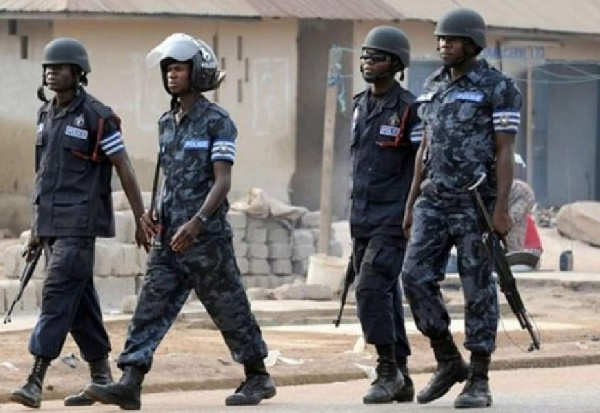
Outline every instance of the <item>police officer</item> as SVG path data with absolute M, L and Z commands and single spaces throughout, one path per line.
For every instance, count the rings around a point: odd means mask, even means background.
M 397 27 L 379 26 L 371 30 L 365 38 L 360 58 L 360 68 L 363 78 L 369 85 L 366 90 L 355 96 L 351 150 L 353 160 L 350 227 L 353 244 L 352 258 L 357 276 L 356 294 L 358 315 L 366 342 L 375 345 L 378 356 L 377 377 L 362 400 L 367 404 L 413 401 L 414 387 L 407 368 L 407 358 L 411 353 L 405 329 L 401 289 L 399 276 L 402 265 L 406 243 L 402 230 L 404 207 L 413 175 L 415 156 L 422 130 L 412 104 L 415 97 L 400 85 L 394 76 L 409 66 L 410 46 L 407 36 Z
M 41 311 L 29 343 L 29 351 L 35 358 L 33 367 L 25 385 L 11 392 L 11 400 L 29 407 L 40 407 L 44 376 L 51 361 L 58 357 L 69 332 L 89 365 L 93 383 L 110 383 L 112 379 L 107 357 L 111 348 L 108 335 L 103 325 L 102 315 L 93 280 L 95 237 L 114 237 L 114 218 L 111 193 L 111 174 L 114 165 L 131 206 L 137 223 L 143 212 L 142 198 L 120 131 L 120 121 L 111 110 L 84 90 L 91 69 L 86 49 L 80 41 L 70 38 L 56 38 L 45 47 L 42 64 L 43 70 L 43 83 L 38 92 L 38 97 L 44 102 L 38 112 L 37 133 L 35 147 L 35 180 L 32 236 L 29 242 L 30 250 L 42 243 L 47 257 L 46 278 L 43 285 Z M 93 400 L 80 394 L 66 398 L 65 405 L 93 405 Z M 136 225 L 136 241 L 139 246 L 148 247 L 147 239 L 141 225 Z M 51 101 L 47 100 L 44 93 L 44 85 L 56 94 Z
M 496 289 L 489 262 L 481 240 L 483 226 L 465 188 L 484 171 L 488 178 L 479 189 L 492 214 L 494 229 L 505 236 L 511 226 L 508 208 L 508 198 L 513 176 L 513 146 L 520 119 L 521 95 L 513 82 L 477 56 L 486 46 L 486 26 L 481 16 L 473 10 L 460 8 L 448 12 L 438 21 L 435 31 L 443 67 L 432 74 L 425 82 L 423 94 L 417 98 L 419 114 L 424 126 L 424 138 L 418 152 L 414 178 L 404 220 L 405 231 L 410 237 L 402 274 L 406 294 L 418 329 L 429 338 L 438 365 L 432 378 L 417 397 L 418 403 L 427 403 L 441 397 L 457 382 L 468 381 L 453 405 L 458 408 L 485 407 L 493 404 L 487 380 L 491 354 L 495 349 L 498 309 Z M 441 295 L 439 283 L 445 276 L 444 269 L 452 245 L 457 248 L 459 273 L 465 298 L 465 348 L 471 352 L 470 367 L 465 364 L 450 334 L 450 320 Z
M 246 379 L 233 394 L 226 398 L 226 406 L 255 405 L 275 395 L 276 389 L 263 361 L 268 353 L 261 331 L 251 311 L 236 262 L 232 244 L 232 230 L 226 218 L 228 204 L 226 196 L 230 188 L 231 172 L 236 152 L 236 127 L 225 110 L 205 98 L 201 93 L 218 88 L 222 74 L 218 69 L 216 56 L 208 45 L 188 35 L 177 33 L 168 37 L 147 56 L 148 64 L 160 63 L 163 85 L 172 98 L 172 109 L 159 119 L 160 161 L 164 176 L 156 225 L 147 212 L 141 220 L 150 236 L 156 236 L 149 258 L 148 268 L 129 329 L 125 345 L 116 363 L 123 373 L 118 384 L 87 386 L 85 394 L 100 402 L 118 405 L 124 409 L 139 409 L 141 405 L 140 395 L 143 378 L 151 368 L 154 352 L 174 321 L 193 289 L 223 336 L 234 360 L 244 365 Z

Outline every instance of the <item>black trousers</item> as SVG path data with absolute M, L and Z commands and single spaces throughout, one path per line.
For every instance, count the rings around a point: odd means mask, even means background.
M 47 257 L 46 277 L 43 286 L 42 294 L 41 313 L 30 338 L 29 347 L 30 354 L 50 359 L 58 358 L 69 332 L 72 336 L 79 348 L 83 359 L 87 361 L 97 360 L 106 357 L 111 349 L 109 338 L 103 324 L 102 314 L 97 293 L 94 285 L 93 274 L 95 251 L 95 237 L 61 237 L 43 240 Z
M 368 238 L 354 238 L 353 243 L 353 253 L 355 270 L 357 275 L 356 294 L 358 315 L 366 342 L 375 345 L 394 345 L 396 358 L 410 356 L 410 347 L 406 333 L 403 307 L 402 302 L 402 291 L 400 277 L 404 256 L 406 240 L 402 238 L 380 235 L 376 235 Z

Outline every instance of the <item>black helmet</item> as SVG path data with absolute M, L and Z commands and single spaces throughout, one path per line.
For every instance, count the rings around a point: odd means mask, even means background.
M 191 81 L 192 85 L 195 89 L 203 92 L 212 90 L 217 88 L 224 75 L 218 68 L 218 63 L 216 55 L 210 47 L 205 42 L 183 33 L 175 33 L 166 38 L 163 42 L 152 50 L 147 56 L 146 60 L 148 66 L 153 66 L 160 62 L 162 78 L 165 90 L 170 94 L 167 83 L 167 68 L 168 64 L 174 61 L 183 62 L 191 61 L 192 66 Z
M 409 41 L 405 33 L 398 28 L 390 26 L 377 26 L 370 31 L 365 38 L 362 48 L 369 48 L 378 50 L 392 55 L 398 57 L 404 67 L 407 68 L 410 62 L 410 46 Z
M 449 36 L 470 38 L 474 43 L 482 49 L 486 48 L 486 25 L 481 15 L 475 11 L 467 8 L 457 8 L 446 13 L 437 23 L 434 35 L 439 36 Z
M 42 66 L 57 64 L 71 64 L 77 66 L 85 73 L 91 73 L 91 68 L 87 52 L 83 44 L 78 39 L 64 37 L 55 39 L 46 45 L 43 55 Z

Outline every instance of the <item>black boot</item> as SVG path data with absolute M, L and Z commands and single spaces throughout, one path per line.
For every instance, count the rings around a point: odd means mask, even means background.
M 492 405 L 492 398 L 488 383 L 488 372 L 490 361 L 490 356 L 476 356 L 472 355 L 467 383 L 462 391 L 456 399 L 454 405 L 455 408 L 477 408 L 488 407 Z
M 437 363 L 436 371 L 424 389 L 420 391 L 417 397 L 417 402 L 423 404 L 428 403 L 441 397 L 447 393 L 454 384 L 466 380 L 469 372 L 468 367 L 462 358 L 450 334 L 446 337 L 439 340 L 432 340 L 431 343 Z
M 394 400 L 400 403 L 409 402 L 414 401 L 415 391 L 414 385 L 409 373 L 407 365 L 406 358 L 400 360 L 397 359 L 397 363 L 398 369 L 404 380 L 404 384 L 400 390 L 394 395 Z
M 91 380 L 92 383 L 103 385 L 109 384 L 113 382 L 110 366 L 107 357 L 102 359 L 94 361 L 89 361 L 89 365 Z M 68 396 L 64 401 L 64 406 L 89 406 L 94 404 L 96 401 L 86 396 L 82 390 L 80 393 Z
M 265 367 L 263 360 L 250 363 L 244 365 L 246 380 L 234 391 L 236 392 L 226 398 L 225 403 L 228 406 L 242 406 L 257 405 L 264 399 L 269 399 L 275 396 L 276 392 L 275 386 Z
M 25 406 L 33 408 L 40 408 L 42 397 L 42 386 L 46 372 L 51 360 L 36 356 L 34 362 L 31 372 L 27 379 L 27 382 L 21 387 L 12 391 L 11 390 L 10 399 L 14 402 L 19 403 Z
M 96 401 L 106 404 L 118 405 L 122 410 L 140 410 L 141 406 L 141 392 L 145 371 L 135 366 L 126 366 L 118 383 L 112 383 L 103 385 L 92 383 L 87 386 L 84 391 L 84 395 Z
M 380 347 L 376 346 L 379 355 L 377 368 L 376 366 L 377 377 L 372 383 L 363 399 L 363 404 L 375 404 L 390 403 L 395 400 L 395 395 L 400 392 L 404 384 L 403 376 L 399 371 L 390 347 L 389 355 L 382 352 Z

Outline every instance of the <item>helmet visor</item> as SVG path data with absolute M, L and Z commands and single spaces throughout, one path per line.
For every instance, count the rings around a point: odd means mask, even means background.
M 146 64 L 149 69 L 159 64 L 163 60 L 169 58 L 182 62 L 190 60 L 193 56 L 197 54 L 201 47 L 199 43 L 195 38 L 183 33 L 174 33 L 168 37 L 151 51 L 146 55 Z

